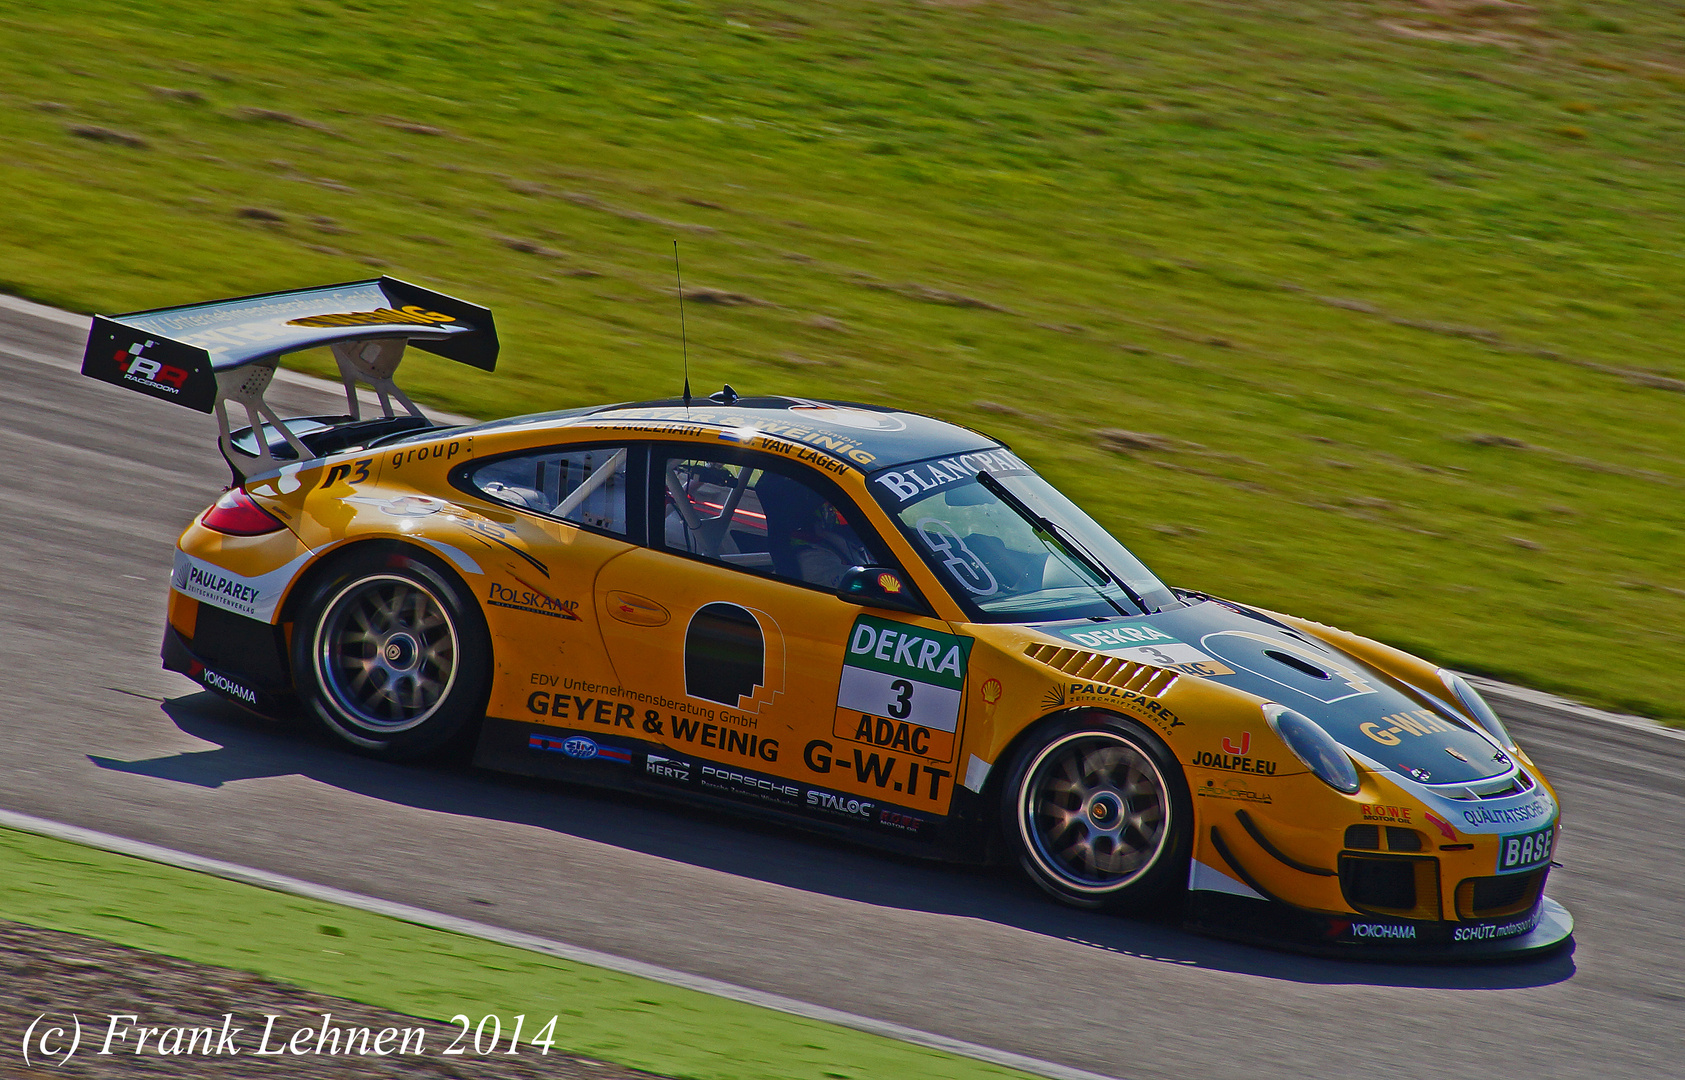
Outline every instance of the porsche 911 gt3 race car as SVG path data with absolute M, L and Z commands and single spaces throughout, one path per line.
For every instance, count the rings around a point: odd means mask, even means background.
M 95 319 L 82 370 L 92 377 L 215 414 L 234 483 L 181 535 L 173 569 L 163 662 L 226 698 L 269 716 L 302 711 L 353 749 L 394 759 L 461 749 L 482 767 L 650 793 L 745 812 L 933 858 L 1012 861 L 1059 901 L 1100 910 L 1146 911 L 1181 903 L 1187 924 L 1206 932 L 1339 955 L 1474 959 L 1542 952 L 1567 942 L 1573 923 L 1543 892 L 1560 823 L 1551 786 L 1466 680 L 1400 651 L 1330 627 L 1167 585 L 1002 443 L 978 432 L 893 408 L 782 397 L 714 396 L 562 410 L 457 427 L 432 424 L 391 380 L 407 344 L 490 371 L 499 349 L 490 311 L 390 278 Z M 329 345 L 347 386 L 347 415 L 280 418 L 263 399 L 282 354 Z M 363 417 L 357 385 L 373 387 L 383 414 Z

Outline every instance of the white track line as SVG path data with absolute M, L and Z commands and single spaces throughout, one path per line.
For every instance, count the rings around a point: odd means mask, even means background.
M 461 934 L 876 1035 L 1057 1080 L 1114 1080 L 1111 1077 L 810 1003 L 701 976 L 432 911 L 317 884 L 277 874 L 23 814 L 0 810 L 0 826 L 66 841 L 294 895 L 366 911 L 426 927 Z
M 1477 676 L 1464 675 L 1482 694 L 1504 698 L 1533 705 L 1571 716 L 1616 725 L 1685 742 L 1685 730 L 1671 728 L 1646 718 L 1603 711 L 1543 692 Z
M 13 311 L 47 321 L 75 327 L 84 331 L 88 329 L 91 317 L 65 311 L 4 294 L 0 294 L 0 308 Z

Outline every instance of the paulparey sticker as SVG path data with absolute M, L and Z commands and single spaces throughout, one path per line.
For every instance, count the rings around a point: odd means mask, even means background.
M 927 758 L 951 761 L 972 638 L 861 614 L 851 628 L 841 675 L 834 732 L 839 738 L 892 747 Z

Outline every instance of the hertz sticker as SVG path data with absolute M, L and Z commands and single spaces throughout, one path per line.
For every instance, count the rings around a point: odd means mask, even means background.
M 843 738 L 904 751 L 928 758 L 951 761 L 972 639 L 861 614 L 850 631 L 841 676 L 834 733 Z

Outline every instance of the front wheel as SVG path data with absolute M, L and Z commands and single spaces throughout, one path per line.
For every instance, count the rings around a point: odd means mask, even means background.
M 1053 722 L 1018 753 L 1003 792 L 1003 830 L 1030 879 L 1064 903 L 1091 909 L 1143 911 L 1172 898 L 1185 883 L 1191 836 L 1191 800 L 1179 766 L 1163 743 L 1139 724 L 1112 714 L 1089 711 Z
M 391 759 L 411 759 L 436 751 L 470 730 L 483 709 L 490 652 L 486 630 L 474 602 L 454 576 L 418 553 L 388 551 L 351 554 L 317 581 L 301 607 L 293 638 L 293 659 L 299 693 L 309 712 L 333 735 L 360 751 Z

